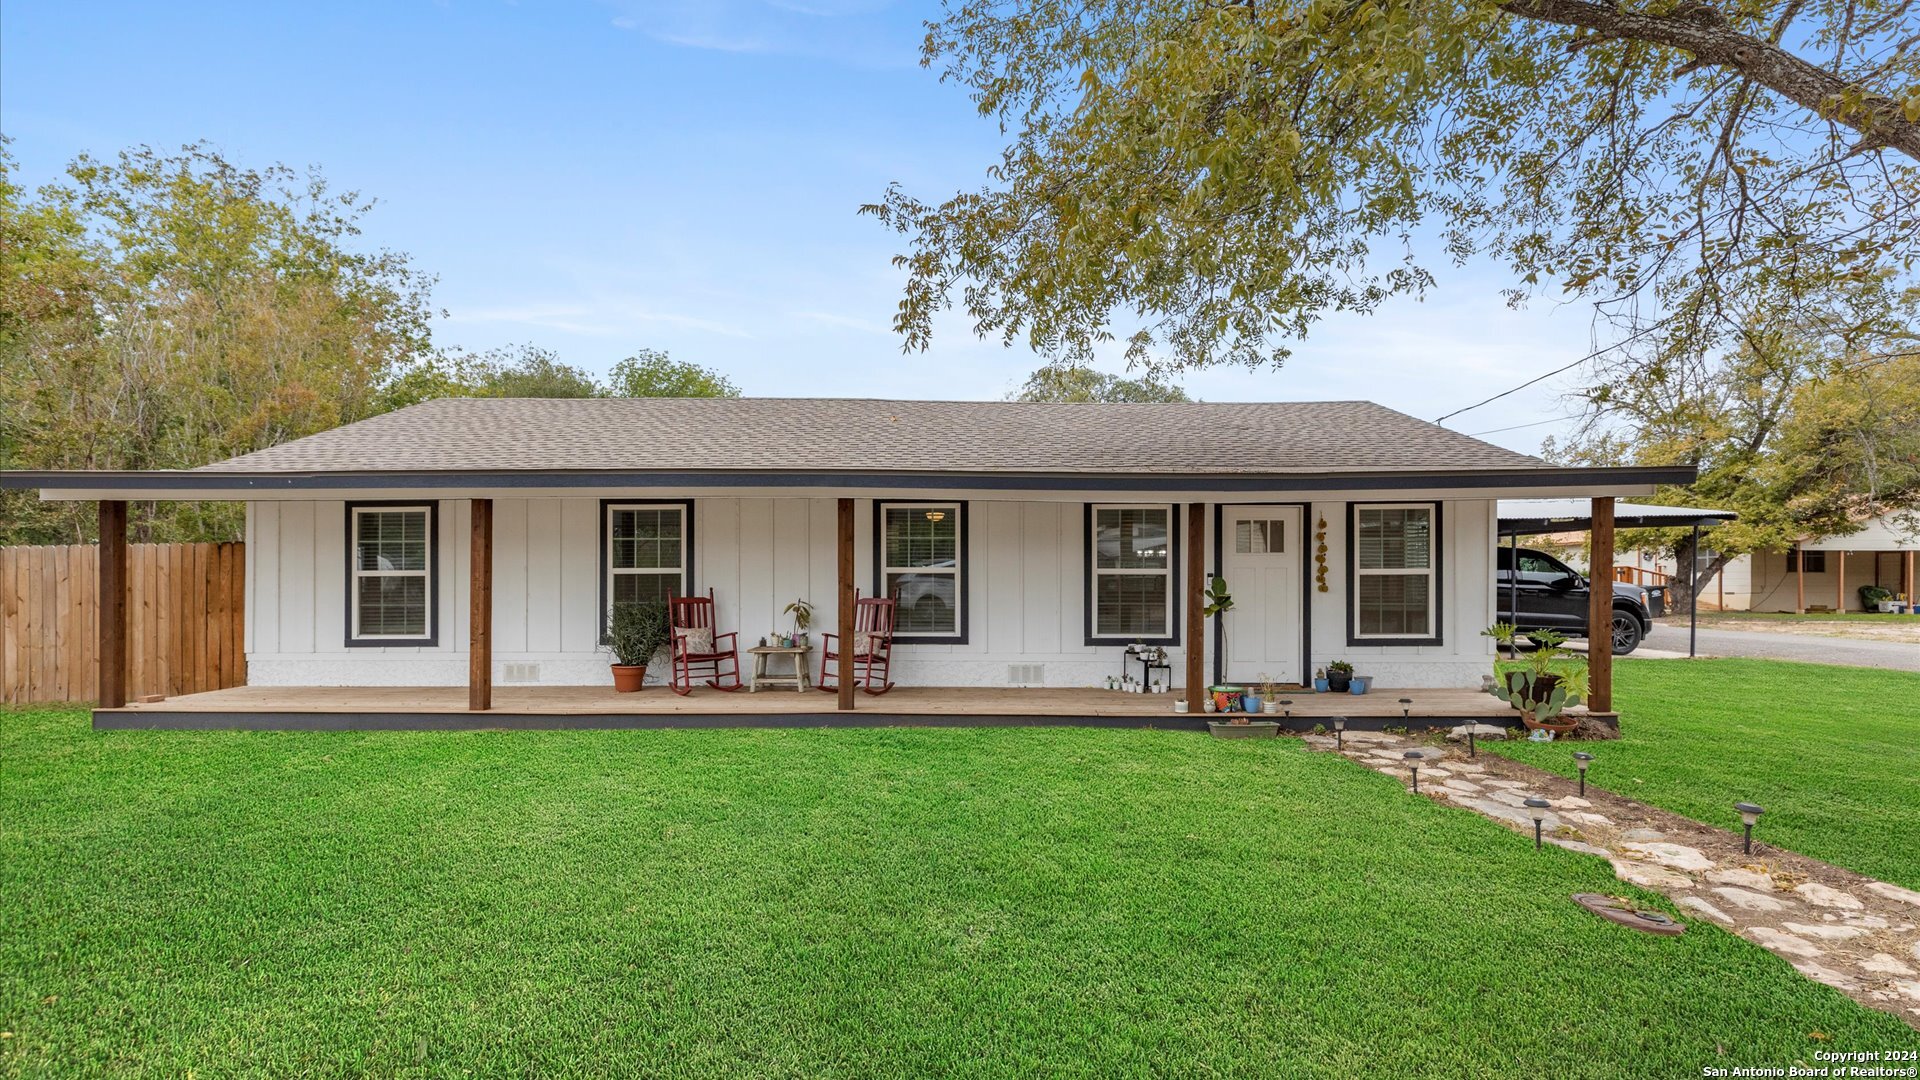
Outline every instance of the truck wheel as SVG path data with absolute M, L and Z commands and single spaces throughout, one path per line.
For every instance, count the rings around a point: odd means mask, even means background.
M 1639 620 L 1628 612 L 1616 609 L 1612 616 L 1612 650 L 1614 655 L 1625 655 L 1634 651 L 1643 639 L 1643 631 Z

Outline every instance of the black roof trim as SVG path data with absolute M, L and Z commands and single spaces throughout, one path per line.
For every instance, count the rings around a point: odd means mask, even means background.
M 183 499 L 195 492 L 322 490 L 403 490 L 445 488 L 624 488 L 759 487 L 983 490 L 1176 491 L 1374 490 L 1421 486 L 1493 489 L 1583 484 L 1668 485 L 1691 483 L 1697 472 L 1692 466 L 1671 467 L 1563 468 L 1554 467 L 1448 471 L 1430 470 L 1266 474 L 1126 473 L 1009 473 L 753 471 L 676 472 L 540 470 L 268 473 L 257 471 L 176 470 L 128 471 L 23 471 L 0 473 L 0 487 L 62 491 L 102 489 L 173 493 Z

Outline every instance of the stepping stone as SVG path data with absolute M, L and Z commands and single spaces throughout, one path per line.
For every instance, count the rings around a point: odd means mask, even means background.
M 1733 886 L 1720 886 L 1712 890 L 1725 901 L 1743 910 L 1757 912 L 1776 912 L 1789 910 L 1790 903 L 1762 894 Z
M 1402 771 L 1392 766 L 1375 766 L 1376 771 L 1391 776 L 1399 777 Z
M 1528 789 L 1532 786 L 1523 782 L 1505 779 L 1496 779 L 1498 778 L 1484 781 L 1489 786 L 1524 790 Z
M 1524 806 L 1526 797 L 1508 789 L 1504 789 L 1487 793 L 1487 798 L 1493 801 L 1510 807 L 1519 808 Z
M 1866 888 L 1887 898 L 1918 906 L 1920 906 L 1920 893 L 1885 882 L 1874 881 L 1866 884 Z
M 1492 818 L 1511 822 L 1521 827 L 1529 835 L 1534 824 L 1529 812 L 1515 806 L 1506 805 L 1486 799 L 1467 800 L 1465 804 Z M 1556 816 L 1549 812 L 1542 820 L 1543 830 L 1551 831 L 1560 827 L 1560 823 Z
M 1782 922 L 1783 929 L 1800 936 L 1832 941 L 1843 941 L 1866 935 L 1867 931 L 1857 927 L 1830 925 L 1816 925 L 1793 922 Z
M 1575 810 L 1566 812 L 1562 815 L 1569 819 L 1583 824 L 1610 827 L 1615 823 L 1609 818 L 1602 814 Z
M 1309 734 L 1303 737 L 1303 741 L 1308 745 L 1319 750 L 1337 749 L 1337 742 L 1335 737 Z
M 1470 728 L 1475 739 L 1506 739 L 1509 734 L 1509 729 L 1493 725 L 1482 724 L 1456 726 L 1449 731 L 1447 737 L 1448 741 L 1466 742 Z
M 1581 841 L 1562 837 L 1547 836 L 1543 839 L 1548 843 L 1576 852 L 1603 857 L 1611 857 L 1611 852 L 1607 849 Z
M 1822 950 L 1813 943 L 1776 929 L 1762 926 L 1752 926 L 1745 929 L 1742 936 L 1776 953 L 1810 959 L 1822 956 Z
M 1916 942 L 1911 949 L 1912 954 L 1916 960 L 1920 960 L 1920 942 Z
M 1768 874 L 1740 868 L 1721 868 L 1709 872 L 1705 875 L 1709 882 L 1763 891 L 1772 891 L 1774 887 L 1773 878 Z
M 1684 909 L 1691 910 L 1710 920 L 1725 926 L 1732 926 L 1735 920 L 1703 898 L 1696 896 L 1685 896 L 1678 899 L 1677 904 Z
M 1482 789 L 1469 782 L 1457 779 L 1450 779 L 1436 785 L 1437 788 L 1455 796 L 1478 796 L 1482 795 Z
M 1576 809 L 1583 810 L 1592 808 L 1592 803 L 1587 799 L 1576 796 L 1565 796 L 1553 800 L 1556 808 L 1563 809 Z
M 1855 910 L 1864 908 L 1864 903 L 1847 893 L 1816 882 L 1808 882 L 1797 887 L 1794 891 L 1809 902 L 1819 906 Z
M 1901 981 L 1895 983 L 1895 987 L 1904 995 L 1916 1001 L 1920 1001 L 1920 981 Z
M 1640 842 L 1660 842 L 1666 839 L 1665 834 L 1653 829 L 1643 828 L 1635 828 L 1626 831 L 1622 836 L 1626 840 Z
M 1698 849 L 1675 844 L 1658 842 L 1635 842 L 1622 845 L 1628 854 L 1648 859 L 1665 866 L 1680 870 L 1695 871 L 1707 870 L 1714 867 L 1714 863 Z
M 1876 953 L 1869 959 L 1858 964 L 1862 969 L 1878 973 L 1903 976 L 1912 976 L 1916 974 L 1913 968 L 1892 955 L 1885 953 Z
M 1457 772 L 1472 774 L 1480 774 L 1485 772 L 1485 767 L 1477 763 L 1469 761 L 1453 761 L 1448 767 Z
M 1857 990 L 1860 984 L 1852 977 L 1810 961 L 1793 962 L 1794 968 L 1813 980 L 1843 991 Z
M 1431 766 L 1423 766 L 1422 771 L 1423 777 L 1432 777 L 1436 779 L 1446 779 L 1452 775 L 1448 769 Z
M 1693 888 L 1694 882 L 1684 875 L 1655 866 L 1614 858 L 1611 863 L 1617 877 L 1632 884 L 1657 891 Z

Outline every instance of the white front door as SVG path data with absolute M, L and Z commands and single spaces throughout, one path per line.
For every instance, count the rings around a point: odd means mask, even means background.
M 1301 508 L 1280 506 L 1228 506 L 1223 510 L 1222 569 L 1235 605 L 1223 616 L 1225 673 L 1228 682 L 1249 683 L 1264 676 L 1278 682 L 1301 682 L 1302 582 L 1303 554 L 1310 540 L 1302 531 Z

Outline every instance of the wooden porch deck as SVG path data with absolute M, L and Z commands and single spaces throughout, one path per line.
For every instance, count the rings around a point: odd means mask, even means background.
M 1071 725 L 1201 729 L 1210 717 L 1174 713 L 1175 695 L 1140 695 L 1090 688 L 998 688 L 898 687 L 883 696 L 857 695 L 854 712 L 836 712 L 833 694 L 774 690 L 732 693 L 701 689 L 683 698 L 658 685 L 627 695 L 605 687 L 495 687 L 491 712 L 469 712 L 465 687 L 285 687 L 247 686 L 179 696 L 162 701 L 94 711 L 95 728 L 391 729 L 797 726 L 930 726 Z M 1344 715 L 1355 729 L 1459 723 L 1468 719 L 1510 724 L 1516 714 L 1488 695 L 1469 689 L 1375 690 L 1366 696 L 1293 692 L 1292 727 L 1306 729 Z

